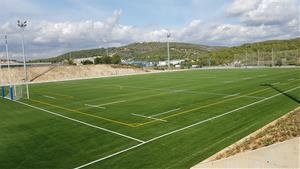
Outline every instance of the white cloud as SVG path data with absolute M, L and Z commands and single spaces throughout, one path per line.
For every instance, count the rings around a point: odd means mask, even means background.
M 179 41 L 212 45 L 235 45 L 247 42 L 280 38 L 291 38 L 299 36 L 299 11 L 293 5 L 297 5 L 296 0 L 236 0 L 227 8 L 227 13 L 234 17 L 238 17 L 240 23 L 219 23 L 212 25 L 209 23 L 205 23 L 197 19 L 193 20 L 188 24 L 180 28 L 172 29 L 155 29 L 139 28 L 132 25 L 126 25 L 119 23 L 122 16 L 122 10 L 116 10 L 111 17 L 100 21 L 87 20 L 83 21 L 62 21 L 58 22 L 52 21 L 36 21 L 29 23 L 25 33 L 26 43 L 26 52 L 31 59 L 44 57 L 55 56 L 70 50 L 77 50 L 87 48 L 91 48 L 123 45 L 134 42 L 155 41 L 166 41 L 166 35 L 169 30 L 172 34 L 171 41 Z M 7 22 L 0 26 L 0 32 L 7 32 L 9 36 L 9 43 L 12 55 L 17 57 L 21 55 L 20 33 L 15 23 Z
M 297 0 L 236 0 L 227 8 L 227 13 L 231 14 L 231 15 L 240 17 L 241 21 L 244 23 L 251 25 L 259 25 L 263 24 L 268 25 L 276 25 L 285 24 L 291 21 L 296 17 L 299 16 L 299 1 Z
M 228 14 L 233 15 L 240 15 L 250 11 L 253 10 L 258 7 L 259 3 L 261 3 L 261 0 L 236 0 L 228 7 L 227 12 Z

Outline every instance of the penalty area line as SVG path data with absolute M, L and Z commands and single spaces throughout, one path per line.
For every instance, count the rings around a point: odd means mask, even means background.
M 120 136 L 133 140 L 134 140 L 141 143 L 145 143 L 145 141 L 129 136 L 118 132 L 114 131 L 101 127 L 91 124 L 85 122 L 72 118 L 62 115 L 58 113 L 53 112 L 39 107 L 35 106 L 22 102 L 18 101 L 13 101 L 15 102 L 26 106 L 35 109 L 46 112 L 47 113 L 57 116 L 61 117 L 68 120 L 79 123 L 83 125 L 98 129 L 104 131 Z
M 201 124 L 214 120 L 233 113 L 246 108 L 257 104 L 271 99 L 273 98 L 295 90 L 299 88 L 300 88 L 300 86 L 293 88 L 286 91 L 282 93 L 279 93 L 277 94 L 263 99 L 249 104 L 238 108 L 227 112 L 204 120 L 198 122 L 190 125 L 173 131 L 162 135 L 151 139 L 142 143 L 136 145 L 120 151 L 104 157 L 93 161 L 80 166 L 73 169 L 80 169 L 96 163 L 110 158 L 128 151 L 139 147 L 146 144 L 162 138 L 178 132 L 188 129 Z

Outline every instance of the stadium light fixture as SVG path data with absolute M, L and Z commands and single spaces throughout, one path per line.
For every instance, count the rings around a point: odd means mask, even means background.
M 26 61 L 25 51 L 24 40 L 24 32 L 27 25 L 27 21 L 22 21 L 18 20 L 17 23 L 18 27 L 21 28 L 22 40 L 22 46 L 23 56 L 24 72 L 24 79 L 26 87 L 27 99 L 29 99 L 29 93 L 28 78 L 27 70 Z
M 167 49 L 168 63 L 168 69 L 170 69 L 170 52 L 169 39 L 171 36 L 171 34 L 168 30 L 167 35 Z

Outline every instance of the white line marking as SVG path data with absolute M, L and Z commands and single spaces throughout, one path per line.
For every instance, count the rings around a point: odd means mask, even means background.
M 236 94 L 229 95 L 222 97 L 225 98 L 233 97 L 239 95 L 240 95 L 240 93 L 236 93 Z
M 150 119 L 155 120 L 167 122 L 166 120 L 155 118 L 150 116 L 146 116 L 138 114 L 136 114 L 132 113 L 132 115 L 136 116 Z
M 248 98 L 261 99 L 265 98 L 267 97 L 257 96 L 240 96 L 238 97 L 244 98 Z
M 116 101 L 102 104 L 96 106 L 100 106 L 101 107 L 102 106 L 114 104 L 119 103 L 126 102 L 128 100 L 123 100 L 119 101 Z
M 290 79 L 288 79 L 288 81 L 292 81 L 296 79 L 292 78 Z
M 115 156 L 128 151 L 134 149 L 143 145 L 154 141 L 172 134 L 185 130 L 192 127 L 196 126 L 200 124 L 206 123 L 206 122 L 214 120 L 224 116 L 235 112 L 243 109 L 257 104 L 271 99 L 278 96 L 282 95 L 283 93 L 287 93 L 289 92 L 297 89 L 300 88 L 300 86 L 293 88 L 282 93 L 279 93 L 277 94 L 266 98 L 241 107 L 230 111 L 213 117 L 207 119 L 182 128 L 176 130 L 162 135 L 151 139 L 142 143 L 120 151 L 110 155 L 93 161 L 75 168 L 76 169 L 84 168 L 85 167 L 93 164 L 104 160 Z
M 241 79 L 245 80 L 249 80 L 254 78 L 251 77 L 248 77 L 244 78 Z
M 224 83 L 233 83 L 235 81 L 224 81 Z
M 280 82 L 275 82 L 277 83 L 273 83 L 270 85 L 276 85 L 282 83 Z
M 146 142 L 139 139 L 123 134 L 104 128 L 94 125 L 88 123 L 72 118 L 62 115 L 58 113 L 53 112 L 42 108 L 38 107 L 25 103 L 18 101 L 13 101 L 15 102 L 32 108 L 46 112 L 50 114 L 64 118 L 69 120 L 72 121 L 88 126 L 94 128 L 101 130 L 118 135 L 129 139 L 137 141 L 141 143 L 145 143 Z
M 178 108 L 174 109 L 164 112 L 153 115 L 149 116 L 150 117 L 155 117 L 160 115 L 165 114 L 176 111 L 181 109 L 182 108 Z
M 263 75 L 259 75 L 256 77 L 266 77 L 268 75 L 264 74 Z
M 52 99 L 56 99 L 57 98 L 50 96 L 44 95 L 42 96 L 48 98 Z
M 73 169 L 78 169 L 86 167 L 93 164 L 104 160 L 117 155 L 128 151 L 135 148 L 139 147 L 147 143 L 145 142 L 146 143 L 141 143 L 136 145 L 120 151 L 104 157 L 94 161 L 88 163 L 75 168 Z
M 95 105 L 85 104 L 85 106 L 96 108 L 105 109 L 107 108 Z

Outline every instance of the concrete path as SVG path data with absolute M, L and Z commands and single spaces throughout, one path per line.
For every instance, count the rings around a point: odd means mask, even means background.
M 293 139 L 265 147 L 255 150 L 242 153 L 226 158 L 214 161 L 200 163 L 190 169 L 202 169 L 229 168 L 233 169 L 248 168 L 258 168 L 287 169 L 300 169 L 300 137 L 298 137 Z

